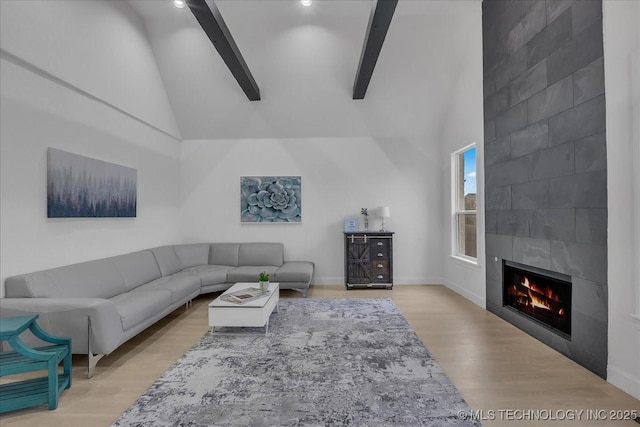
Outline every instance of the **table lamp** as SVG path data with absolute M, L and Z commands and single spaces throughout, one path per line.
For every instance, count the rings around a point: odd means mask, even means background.
M 378 208 L 378 212 L 381 219 L 381 227 L 380 232 L 385 232 L 386 231 L 385 226 L 385 218 L 391 217 L 390 216 L 390 211 L 389 207 L 382 207 L 382 206 Z

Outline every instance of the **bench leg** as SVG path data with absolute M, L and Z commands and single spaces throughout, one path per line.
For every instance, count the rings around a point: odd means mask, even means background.
M 48 409 L 53 410 L 57 408 L 58 404 L 58 368 L 56 356 L 52 356 L 48 363 Z
M 63 371 L 65 375 L 68 375 L 69 380 L 67 385 L 66 388 L 67 389 L 71 388 L 72 382 L 72 352 L 70 344 L 68 347 L 68 354 L 64 357 L 63 362 Z

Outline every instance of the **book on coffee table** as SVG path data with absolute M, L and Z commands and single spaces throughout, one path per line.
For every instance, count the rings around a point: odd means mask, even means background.
M 269 291 L 262 291 L 258 288 L 251 287 L 240 290 L 227 294 L 223 294 L 220 298 L 225 301 L 237 304 L 244 304 L 257 299 L 269 296 L 272 293 Z

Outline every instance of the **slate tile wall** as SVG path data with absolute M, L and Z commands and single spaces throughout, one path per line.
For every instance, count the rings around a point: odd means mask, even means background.
M 483 0 L 483 32 L 487 286 L 487 308 L 604 378 L 607 364 L 607 201 L 604 67 L 603 59 L 602 0 Z M 567 340 L 532 322 L 502 307 L 502 260 L 510 260 L 570 275 L 573 282 L 573 319 L 571 340 Z

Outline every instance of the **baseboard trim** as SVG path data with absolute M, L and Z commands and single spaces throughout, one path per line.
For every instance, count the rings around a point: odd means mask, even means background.
M 442 285 L 443 281 L 442 277 L 394 277 L 394 286 L 411 285 Z M 344 277 L 319 277 L 313 279 L 312 285 L 318 285 L 322 286 L 325 285 L 344 285 Z
M 617 387 L 634 397 L 640 400 L 640 378 L 637 377 L 623 370 L 609 364 L 607 367 L 607 381 L 616 387 Z
M 312 286 L 316 286 L 321 285 L 319 286 L 328 285 L 343 285 L 344 287 L 344 278 L 342 277 L 326 277 L 322 278 L 314 277 L 312 282 Z
M 443 281 L 442 277 L 429 276 L 427 277 L 394 277 L 394 286 L 411 285 L 442 285 Z
M 455 292 L 474 303 L 482 308 L 486 309 L 486 298 L 480 296 L 472 292 L 465 288 L 455 284 L 447 280 L 443 280 L 444 286 L 445 286 Z

